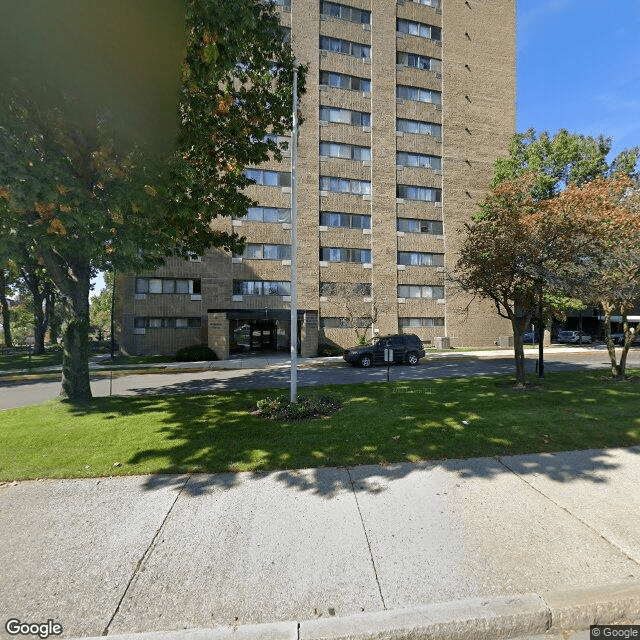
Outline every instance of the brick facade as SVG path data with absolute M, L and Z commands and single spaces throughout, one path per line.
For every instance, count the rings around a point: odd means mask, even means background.
M 446 277 L 456 262 L 461 230 L 491 181 L 493 160 L 505 152 L 515 128 L 515 0 L 442 0 L 441 8 L 413 1 L 343 0 L 338 4 L 371 12 L 368 24 L 321 13 L 321 0 L 291 0 L 291 10 L 282 10 L 282 24 L 291 28 L 292 46 L 300 62 L 308 65 L 307 92 L 300 102 L 304 120 L 298 137 L 298 326 L 302 355 L 314 355 L 319 344 L 352 345 L 358 334 L 413 332 L 432 345 L 437 337 L 448 336 L 453 347 L 491 345 L 511 330 L 488 303 L 480 304 L 457 292 Z M 130 353 L 171 353 L 185 344 L 208 343 L 223 358 L 236 349 L 289 349 L 289 298 L 285 295 L 234 295 L 234 281 L 279 283 L 291 281 L 289 260 L 235 258 L 213 249 L 198 262 L 170 261 L 154 273 L 138 274 L 138 278 L 193 279 L 201 293 L 136 293 L 136 275 L 119 278 L 119 338 L 122 349 Z M 253 244 L 291 245 L 290 223 L 220 219 L 214 221 L 221 229 L 237 231 Z M 290 187 L 251 186 L 248 193 L 264 207 L 290 208 Z M 371 47 L 369 59 L 318 48 L 321 35 Z M 371 150 L 366 160 L 320 155 L 320 142 L 347 144 Z M 370 216 L 370 227 L 320 225 L 321 211 Z M 333 107 L 371 115 L 370 122 L 353 124 L 320 119 L 320 107 Z M 370 81 L 364 90 L 320 84 L 325 71 Z M 397 151 L 441 158 L 440 167 L 397 166 Z M 321 177 L 350 179 L 366 193 L 343 193 L 319 189 Z M 438 232 L 397 231 L 397 219 L 436 221 Z M 444 298 L 398 297 L 398 285 L 421 286 L 425 292 L 445 288 Z M 433 124 L 432 133 L 398 131 L 397 119 Z M 398 60 L 397 52 L 420 56 L 419 68 L 432 58 L 434 69 L 416 68 Z M 281 163 L 267 162 L 259 168 L 289 172 L 290 154 Z M 410 97 L 398 97 L 397 87 L 407 87 Z M 434 201 L 415 200 L 427 190 Z M 409 264 L 399 264 L 398 253 L 403 251 Z M 411 261 L 431 261 L 436 264 L 412 265 Z M 422 24 L 423 34 L 412 33 Z M 412 99 L 418 89 L 421 100 Z

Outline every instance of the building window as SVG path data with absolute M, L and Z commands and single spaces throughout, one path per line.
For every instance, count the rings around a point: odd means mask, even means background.
M 320 282 L 320 296 L 327 297 L 342 296 L 371 297 L 372 293 L 372 283 Z
M 413 219 L 405 218 L 397 218 L 397 230 L 406 233 L 422 233 L 438 235 L 443 235 L 443 225 L 442 221 L 434 220 Z
M 201 328 L 202 322 L 201 317 L 143 317 L 134 317 L 134 328 L 152 329 L 159 328 L 173 328 L 177 329 L 186 328 Z
M 404 99 L 437 105 L 441 105 L 441 92 L 433 90 L 403 85 L 397 85 L 396 90 L 397 99 Z
M 271 223 L 291 223 L 291 208 L 252 207 L 248 209 L 245 219 L 249 221 Z
M 444 318 L 438 317 L 400 317 L 398 320 L 399 327 L 401 331 L 406 328 L 429 327 L 439 327 L 444 326 Z
M 399 251 L 397 255 L 397 261 L 399 265 L 414 266 L 444 266 L 444 254 L 435 253 L 413 252 L 405 252 Z
M 329 227 L 340 228 L 365 229 L 371 229 L 371 216 L 369 215 L 344 213 L 340 212 L 328 212 L 324 211 L 320 213 L 320 225 Z
M 320 49 L 337 53 L 340 53 L 363 59 L 369 59 L 371 56 L 371 46 L 338 38 L 326 36 L 320 36 Z
M 320 14 L 332 17 L 361 24 L 370 24 L 371 12 L 328 1 L 322 0 L 320 4 Z
M 369 249 L 341 248 L 337 247 L 324 247 L 320 249 L 320 260 L 327 262 L 356 263 L 366 264 L 371 263 L 371 250 Z
M 441 1 L 439 0 L 408 0 L 415 3 L 424 5 L 439 9 L 441 5 Z
M 367 79 L 329 71 L 320 71 L 320 85 L 322 85 L 367 93 L 369 93 L 371 88 L 371 81 Z
M 427 24 L 403 19 L 397 19 L 397 30 L 399 33 L 413 35 L 437 41 L 441 41 L 441 28 Z
M 397 64 L 403 65 L 408 67 L 415 68 L 437 72 L 441 72 L 442 69 L 441 60 L 422 55 L 398 51 L 397 54 Z
M 441 170 L 441 158 L 437 156 L 408 152 L 397 152 L 396 159 L 396 163 L 398 166 L 427 168 L 435 170 Z
M 335 328 L 368 328 L 372 323 L 372 317 L 356 317 L 352 318 L 338 317 L 325 317 L 320 319 L 320 329 Z
M 400 132 L 413 134 L 430 135 L 440 138 L 442 137 L 442 125 L 435 123 L 398 118 L 396 122 L 396 130 Z
M 201 294 L 201 279 L 182 279 L 137 277 L 135 284 L 135 292 L 141 294 L 153 293 L 162 294 Z
M 290 282 L 286 281 L 260 281 L 234 280 L 233 285 L 233 295 L 250 296 L 290 296 Z
M 246 243 L 242 257 L 246 259 L 282 260 L 288 260 L 291 256 L 291 249 L 290 245 L 269 244 L 258 244 Z
M 437 299 L 444 299 L 444 287 L 442 286 L 405 285 L 398 285 L 398 297 L 401 298 Z
M 290 11 L 291 9 L 291 0 L 272 0 L 273 4 L 283 7 L 283 9 Z
M 264 186 L 285 187 L 291 187 L 291 176 L 290 172 L 284 172 L 256 169 L 246 169 L 244 172 L 245 177 L 255 182 L 255 184 Z
M 320 144 L 320 155 L 330 157 L 347 159 L 359 161 L 371 161 L 371 151 L 369 147 L 360 146 L 342 143 L 321 141 Z
M 360 126 L 370 126 L 371 122 L 371 117 L 370 113 L 356 111 L 334 107 L 322 106 L 320 108 L 320 121 Z
M 325 176 L 320 176 L 319 185 L 320 191 L 327 191 L 337 193 L 342 193 L 362 195 L 369 195 L 371 192 L 371 182 L 351 179 Z
M 441 202 L 441 189 L 411 185 L 407 185 L 397 184 L 397 197 L 400 198 L 410 200 L 430 202 Z

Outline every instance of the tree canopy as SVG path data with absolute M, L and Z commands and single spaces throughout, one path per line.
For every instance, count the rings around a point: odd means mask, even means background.
M 573 245 L 566 257 L 549 264 L 547 268 L 557 289 L 595 305 L 603 312 L 605 332 L 612 374 L 616 378 L 624 378 L 628 351 L 636 336 L 628 321 L 628 315 L 638 306 L 640 298 L 640 188 L 628 176 L 616 174 L 607 178 L 600 177 L 581 186 L 571 185 L 556 198 L 548 202 L 546 214 L 540 214 L 539 219 L 555 220 L 564 225 Z M 619 361 L 611 335 L 612 318 L 618 314 L 624 328 L 624 338 Z
M 257 164 L 281 153 L 276 138 L 266 136 L 288 133 L 292 123 L 292 84 L 294 59 L 273 4 L 252 0 L 235 5 L 232 12 L 223 0 L 187 0 L 186 5 L 186 46 L 183 57 L 181 91 L 175 93 L 173 105 L 178 122 L 177 137 L 166 145 L 146 144 L 137 137 L 127 136 L 113 112 L 107 96 L 85 92 L 82 83 L 42 91 L 41 80 L 35 83 L 5 70 L 0 80 L 0 232 L 9 244 L 24 247 L 33 252 L 65 299 L 64 352 L 61 394 L 73 399 L 90 398 L 88 359 L 89 303 L 90 277 L 98 270 L 137 270 L 160 264 L 167 255 L 184 255 L 214 246 L 236 248 L 243 244 L 239 236 L 215 231 L 210 222 L 217 216 L 243 215 L 253 202 L 240 191 L 249 183 L 243 172 L 248 164 Z M 112 16 L 119 4 L 103 3 L 102 9 Z M 304 67 L 300 75 L 299 92 L 304 88 Z
M 454 279 L 465 289 L 494 302 L 499 313 L 512 321 L 517 384 L 525 384 L 523 337 L 536 311 L 540 322 L 545 313 L 558 312 L 557 305 L 569 307 L 579 298 L 589 303 L 597 301 L 577 285 L 578 281 L 594 286 L 594 278 L 599 268 L 601 278 L 612 266 L 611 259 L 624 238 L 634 243 L 637 218 L 620 208 L 621 185 L 628 187 L 628 175 L 633 173 L 638 157 L 638 149 L 624 151 L 609 165 L 606 160 L 611 143 L 602 136 L 596 139 L 561 131 L 553 137 L 546 133 L 537 136 L 533 130 L 515 135 L 509 149 L 509 156 L 496 161 L 490 191 L 480 204 L 473 221 L 466 225 L 466 236 L 462 245 Z

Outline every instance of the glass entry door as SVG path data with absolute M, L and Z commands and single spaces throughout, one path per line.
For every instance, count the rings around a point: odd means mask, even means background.
M 277 320 L 252 320 L 250 323 L 250 350 L 267 350 L 276 351 L 277 347 Z

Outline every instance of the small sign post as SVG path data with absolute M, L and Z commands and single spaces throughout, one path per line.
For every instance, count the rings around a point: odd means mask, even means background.
M 384 351 L 384 360 L 387 364 L 387 382 L 389 382 L 389 373 L 390 365 L 393 361 L 393 349 L 389 348 L 385 348 Z

